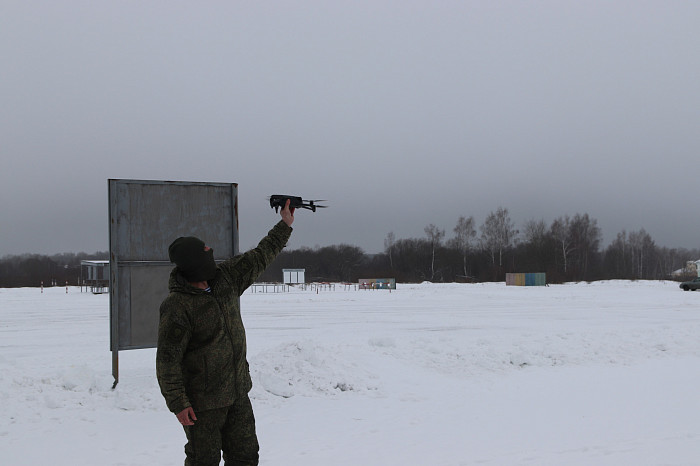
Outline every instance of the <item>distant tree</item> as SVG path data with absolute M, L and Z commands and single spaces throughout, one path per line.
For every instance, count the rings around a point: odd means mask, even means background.
M 461 254 L 462 258 L 462 273 L 464 277 L 468 276 L 467 258 L 477 234 L 475 227 L 475 219 L 471 216 L 466 218 L 460 215 L 457 224 L 453 230 L 455 234 L 454 238 L 451 242 L 451 246 L 458 250 Z
M 393 247 L 396 241 L 393 231 L 388 233 L 384 241 L 384 245 L 385 251 L 388 257 L 391 269 L 394 269 L 393 264 L 392 253 Z
M 643 229 L 629 234 L 629 243 L 631 250 L 633 267 L 636 278 L 651 278 L 651 271 L 649 265 L 655 257 L 656 253 L 656 246 L 650 235 Z
M 11 256 L 5 256 L 0 259 L 0 287 L 39 287 L 43 281 L 44 286 L 50 286 L 55 283 L 62 286 L 67 283 L 71 285 L 78 285 L 80 280 L 80 261 L 85 259 L 102 260 L 108 259 L 108 252 L 97 252 L 92 254 L 78 253 L 80 254 L 67 253 L 50 256 L 34 254 L 27 254 Z
M 358 272 L 363 265 L 366 258 L 364 253 L 361 248 L 346 244 L 338 244 L 340 245 L 329 246 L 318 249 L 319 264 L 321 272 L 321 276 L 326 277 L 326 281 L 335 281 L 348 282 L 355 281 L 359 278 Z
M 598 256 L 601 238 L 601 232 L 596 220 L 586 214 L 576 214 L 572 219 L 570 225 L 570 232 L 572 240 L 574 253 L 573 255 L 578 274 L 577 279 L 586 279 L 590 278 L 589 271 L 591 264 Z
M 658 247 L 657 250 L 657 277 L 662 279 L 669 278 L 674 271 L 679 269 L 682 267 L 674 267 L 676 260 L 677 262 L 678 252 L 676 248 Z
M 431 256 L 431 245 L 429 241 L 425 239 L 400 239 L 396 241 L 393 249 L 394 263 L 396 279 L 399 281 L 415 282 L 429 279 L 431 271 L 424 265 L 430 262 Z
M 551 272 L 556 270 L 553 244 L 554 240 L 547 225 L 544 220 L 529 220 L 523 225 L 522 240 L 520 244 L 520 249 L 522 256 L 519 262 L 532 271 Z
M 596 220 L 591 218 L 588 214 L 577 214 L 572 218 L 566 216 L 555 219 L 550 228 L 551 235 L 555 239 L 558 251 L 562 259 L 564 275 L 569 278 L 583 279 L 590 278 L 590 266 L 592 262 L 597 260 L 599 252 L 601 233 Z
M 631 266 L 629 263 L 628 251 L 629 247 L 628 243 L 626 230 L 623 230 L 617 234 L 615 238 L 604 252 L 604 262 L 607 278 L 626 278 L 630 277 L 631 271 Z
M 441 246 L 442 240 L 445 235 L 445 230 L 441 230 L 433 224 L 429 224 L 424 230 L 428 238 L 430 244 L 431 252 L 431 262 L 430 271 L 431 269 L 430 281 L 434 280 L 435 276 L 435 260 L 436 252 L 437 248 Z
M 518 231 L 511 220 L 507 209 L 499 207 L 496 212 L 491 212 L 486 219 L 480 228 L 481 232 L 481 245 L 484 250 L 489 253 L 494 266 L 496 263 L 496 254 L 498 254 L 498 266 L 502 267 L 503 263 L 502 261 L 504 252 L 515 244 L 516 238 Z
M 661 256 L 652 238 L 645 230 L 641 230 L 628 233 L 624 230 L 620 232 L 604 252 L 604 262 L 606 270 L 606 275 L 612 278 L 642 279 L 657 278 L 663 278 L 668 273 L 663 265 L 659 263 Z
M 686 265 L 688 261 L 695 261 L 700 259 L 700 253 L 697 249 L 693 250 L 689 250 L 684 248 L 672 248 L 662 247 L 657 249 L 657 273 L 656 278 L 665 279 L 672 277 L 673 272 L 685 269 Z
M 305 278 L 311 281 L 332 281 L 347 282 L 356 281 L 362 273 L 366 273 L 365 267 L 369 260 L 368 256 L 358 247 L 345 244 L 340 244 L 315 249 L 305 248 L 289 251 L 282 251 L 260 277 L 260 281 L 279 282 L 282 277 L 282 269 L 289 268 L 305 268 Z
M 523 241 L 536 246 L 540 246 L 544 245 L 547 239 L 548 235 L 546 223 L 542 220 L 537 221 L 533 219 L 526 221 L 523 227 Z
M 568 215 L 567 216 L 558 218 L 553 221 L 551 225 L 550 230 L 552 236 L 556 242 L 557 247 L 563 258 L 563 270 L 565 275 L 567 272 L 568 259 L 574 249 L 571 228 L 571 221 Z

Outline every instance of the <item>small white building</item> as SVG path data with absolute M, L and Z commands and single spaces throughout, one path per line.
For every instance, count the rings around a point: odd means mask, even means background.
M 695 261 L 687 261 L 685 267 L 677 270 L 670 274 L 674 277 L 678 277 L 694 275 L 700 277 L 700 259 Z
M 110 262 L 107 260 L 81 260 L 81 276 L 80 280 L 81 292 L 83 286 L 96 294 L 107 292 L 109 290 L 110 268 Z
M 283 284 L 305 284 L 305 269 L 283 269 Z

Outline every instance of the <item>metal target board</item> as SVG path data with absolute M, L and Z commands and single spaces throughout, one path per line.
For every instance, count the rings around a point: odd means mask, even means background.
M 215 259 L 220 262 L 239 253 L 238 224 L 237 183 L 221 183 L 109 179 L 110 305 L 110 345 L 112 353 L 114 386 L 118 383 L 118 350 L 124 350 L 156 347 L 157 343 L 160 304 L 168 294 L 168 278 L 174 266 L 169 260 L 167 248 L 174 239 L 181 236 L 196 236 L 214 249 Z

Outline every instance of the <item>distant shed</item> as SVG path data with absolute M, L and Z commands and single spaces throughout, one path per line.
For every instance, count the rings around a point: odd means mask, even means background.
M 360 290 L 366 289 L 370 289 L 374 290 L 379 289 L 383 289 L 396 290 L 396 282 L 395 278 L 373 278 L 369 279 L 365 278 L 360 278 L 358 281 L 358 286 Z
M 506 273 L 506 285 L 511 286 L 546 286 L 546 273 Z
M 81 260 L 81 279 L 80 283 L 82 292 L 83 285 L 87 289 L 96 294 L 107 292 L 109 289 L 110 267 L 110 262 L 107 260 Z

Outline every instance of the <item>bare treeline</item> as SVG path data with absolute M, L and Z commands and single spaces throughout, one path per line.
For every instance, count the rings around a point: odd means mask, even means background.
M 500 207 L 488 215 L 479 227 L 473 217 L 460 217 L 450 232 L 431 224 L 425 227 L 425 237 L 398 239 L 393 231 L 385 236 L 383 253 L 372 255 L 365 254 L 361 249 L 348 245 L 329 246 L 315 249 L 304 248 L 283 252 L 262 277 L 268 281 L 281 281 L 283 268 L 305 268 L 307 281 L 344 281 L 353 282 L 360 278 L 395 278 L 400 282 L 503 281 L 507 272 L 545 272 L 550 283 L 569 281 L 588 281 L 606 279 L 671 279 L 671 272 L 685 268 L 687 261 L 700 259 L 700 249 L 658 247 L 645 229 L 629 232 L 622 230 L 608 247 L 601 249 L 601 231 L 596 220 L 585 213 L 559 217 L 548 224 L 543 220 L 529 220 L 518 230 L 514 224 L 507 209 Z
M 97 252 L 92 254 L 80 253 L 76 254 L 72 253 L 58 254 L 50 256 L 34 254 L 29 254 L 6 256 L 0 259 L 0 287 L 6 288 L 15 287 L 36 287 L 42 284 L 47 287 L 54 285 L 60 286 L 71 285 L 78 285 L 80 281 L 80 264 L 82 260 L 106 260 L 110 257 L 108 252 Z
M 545 272 L 549 283 L 611 279 L 670 279 L 673 271 L 683 269 L 688 261 L 700 259 L 700 249 L 667 248 L 658 246 L 645 230 L 620 232 L 608 247 L 601 248 L 601 231 L 596 220 L 585 214 L 558 217 L 548 224 L 543 220 L 529 220 L 518 229 L 511 219 L 507 209 L 500 207 L 488 215 L 482 224 L 478 226 L 473 217 L 460 217 L 449 232 L 431 223 L 424 228 L 425 236 L 418 238 L 397 238 L 394 232 L 389 232 L 384 239 L 384 251 L 379 254 L 367 254 L 358 247 L 346 244 L 283 251 L 263 275 L 261 281 L 278 282 L 282 280 L 282 268 L 304 268 L 306 281 L 355 282 L 361 278 L 394 278 L 399 282 L 456 282 L 503 281 L 507 272 Z M 108 251 L 91 254 L 78 254 L 5 256 L 0 261 L 0 287 L 38 286 L 43 280 L 44 286 L 80 283 L 80 260 L 107 260 Z

